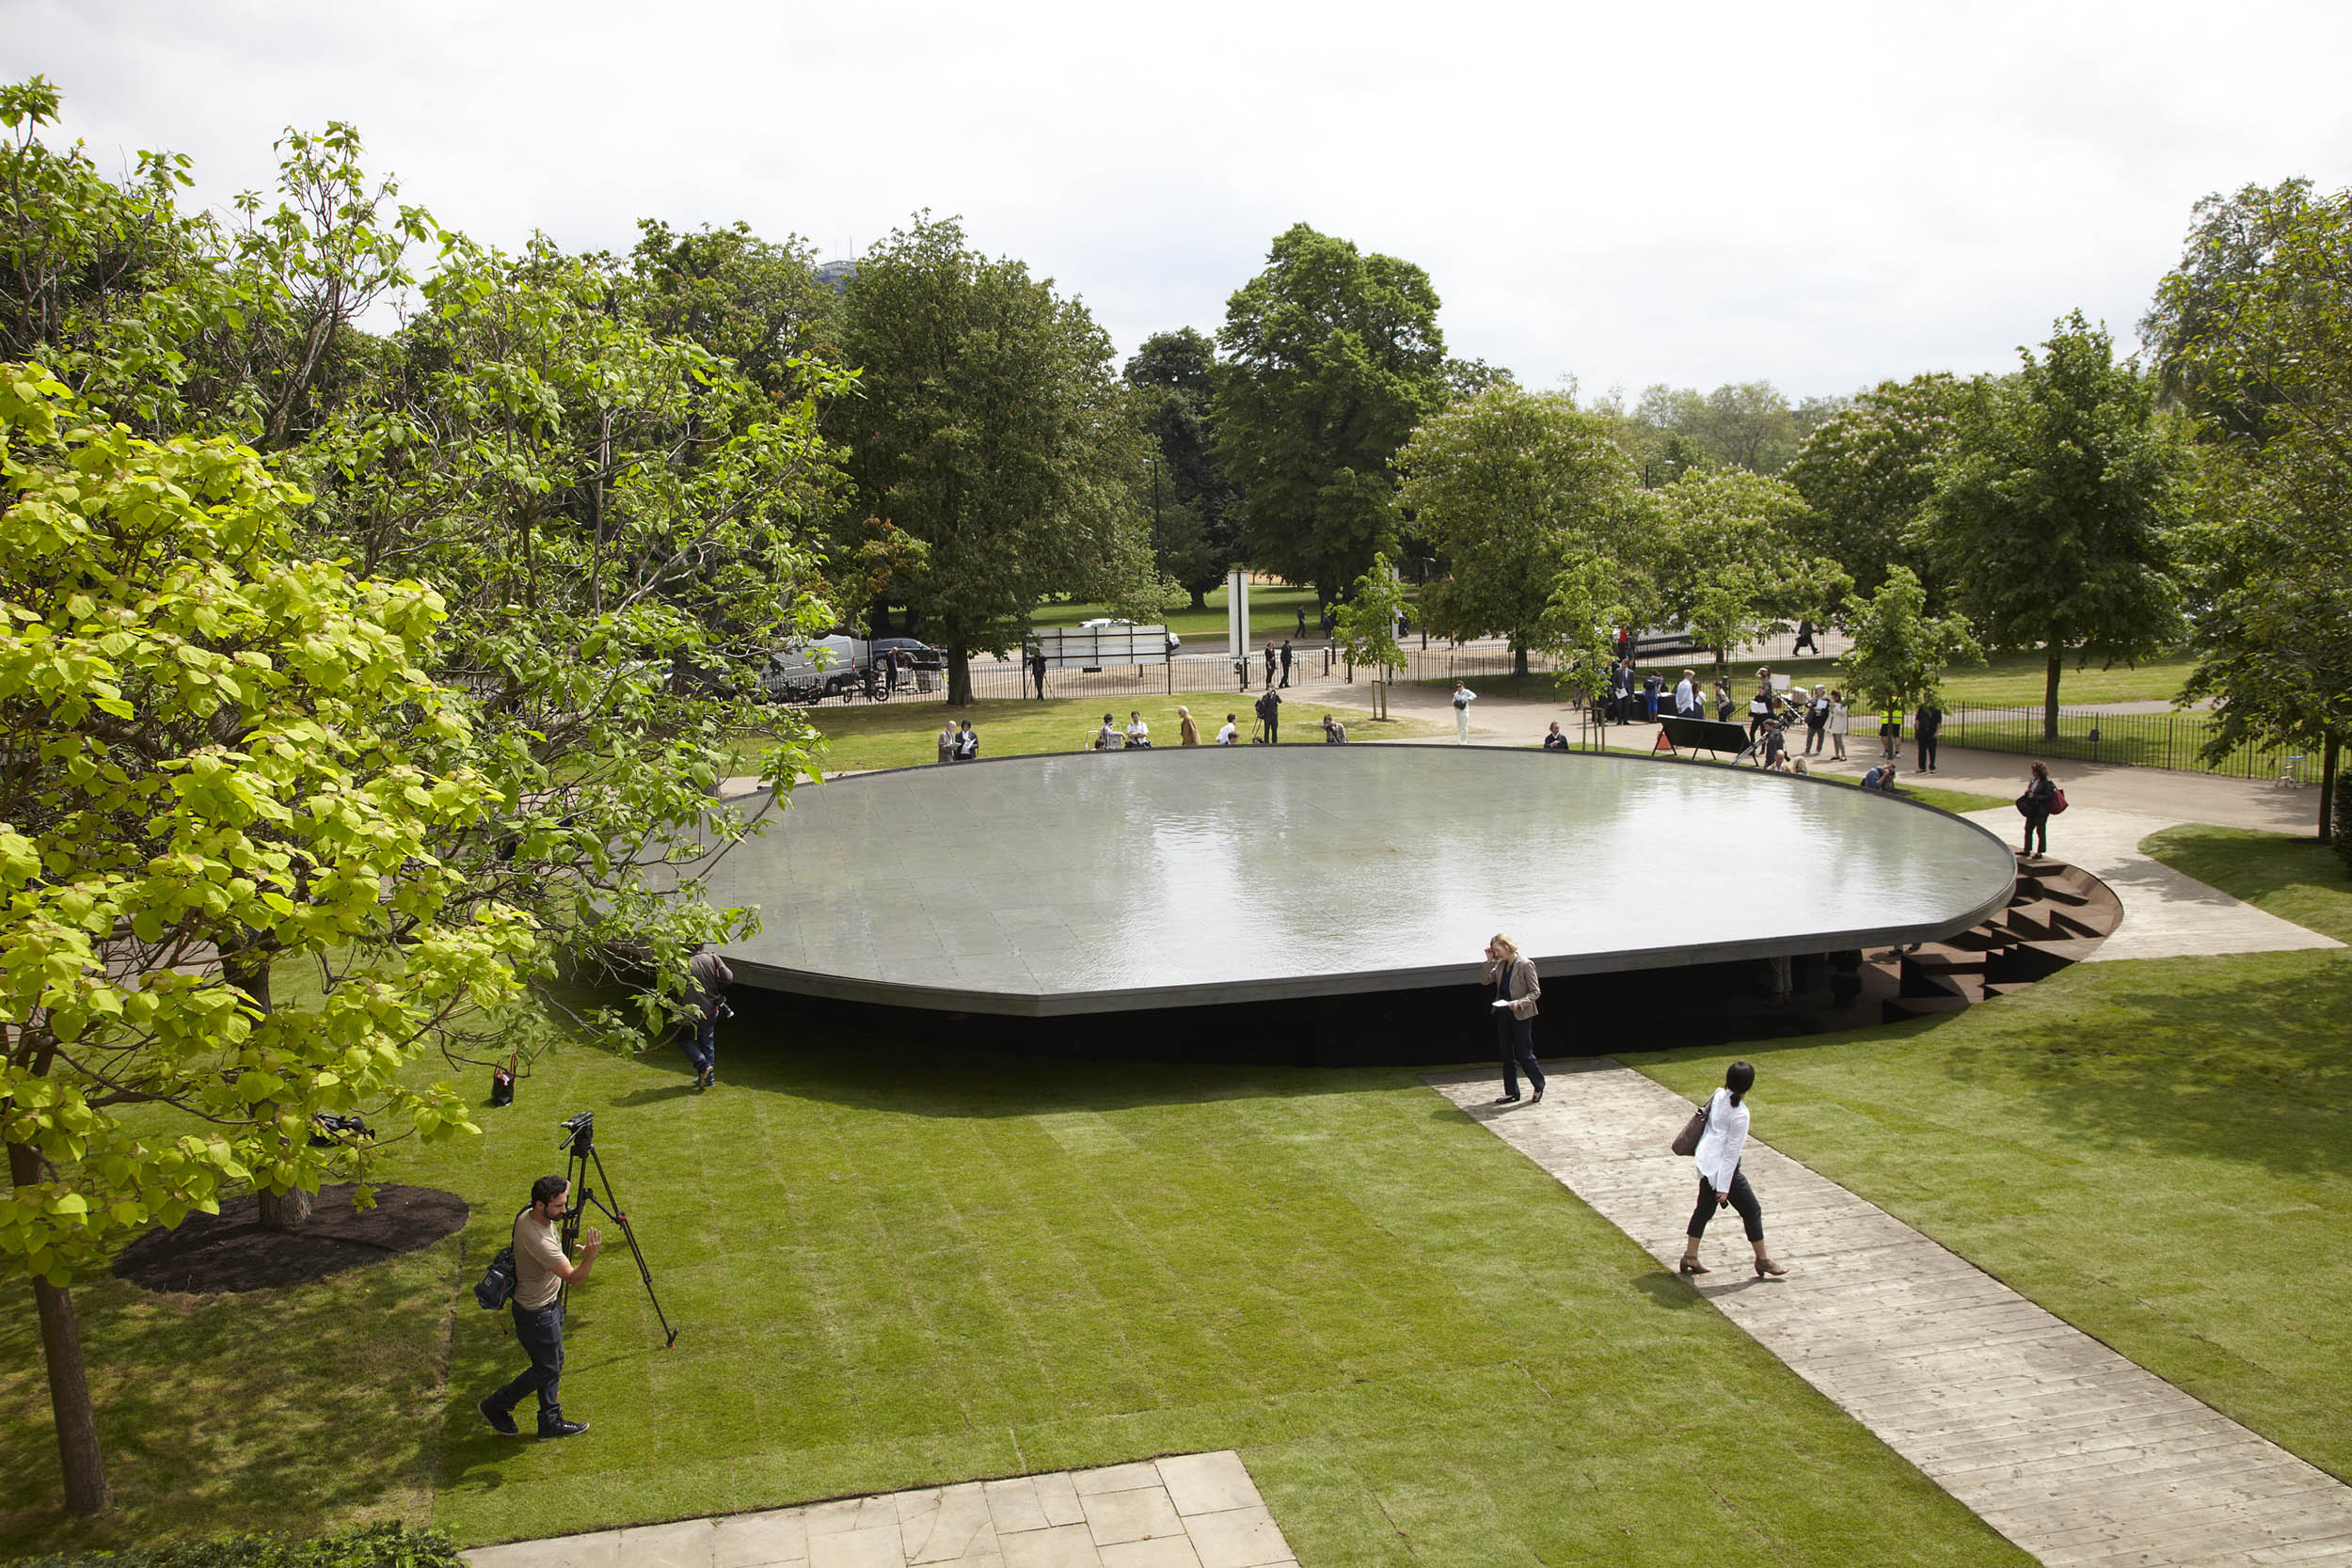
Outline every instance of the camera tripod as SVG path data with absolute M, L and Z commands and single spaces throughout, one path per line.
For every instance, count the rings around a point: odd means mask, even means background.
M 669 1324 L 654 1289 L 649 1268 L 625 1212 L 616 1207 L 617 1197 L 594 1146 L 593 1113 L 585 1111 L 561 1123 L 564 1133 L 557 1146 L 567 1152 L 565 1178 L 570 1192 L 576 1196 L 562 1222 L 562 1239 L 567 1254 L 574 1247 L 587 1209 L 595 1207 L 618 1225 L 636 1263 L 646 1292 L 665 1333 L 665 1348 L 674 1348 L 678 1330 Z M 587 1180 L 592 1164 L 596 1179 L 603 1186 L 605 1197 L 600 1199 Z

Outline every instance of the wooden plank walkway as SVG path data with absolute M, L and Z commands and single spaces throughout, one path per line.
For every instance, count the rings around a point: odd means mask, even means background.
M 2012 1542 L 2049 1565 L 2352 1563 L 2352 1490 L 2083 1334 L 1894 1217 L 1753 1138 L 1741 1162 L 1764 1207 L 1768 1244 L 1791 1274 L 1769 1283 L 1755 1277 L 1736 1212 L 1724 1210 L 1709 1227 L 1697 1286 L 1726 1316 Z M 1693 1163 L 1665 1148 L 1694 1106 L 1654 1081 L 1605 1058 L 1554 1066 L 1544 1103 L 1496 1107 L 1497 1069 L 1431 1075 L 1427 1082 L 1672 1267 L 1697 1189 Z

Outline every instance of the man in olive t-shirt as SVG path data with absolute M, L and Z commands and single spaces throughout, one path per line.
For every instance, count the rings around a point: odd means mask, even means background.
M 536 1392 L 538 1399 L 538 1434 L 542 1439 L 566 1437 L 587 1431 L 587 1423 L 564 1419 L 557 1393 L 563 1366 L 564 1286 L 584 1280 L 601 1248 L 600 1232 L 592 1228 L 582 1237 L 579 1263 L 566 1261 L 559 1227 L 568 1209 L 568 1183 L 562 1176 L 548 1175 L 533 1182 L 531 1205 L 516 1215 L 512 1239 L 516 1281 L 512 1305 L 516 1337 L 531 1358 L 530 1368 L 479 1402 L 478 1411 L 494 1429 L 506 1436 L 519 1434 L 511 1412 L 524 1396 Z

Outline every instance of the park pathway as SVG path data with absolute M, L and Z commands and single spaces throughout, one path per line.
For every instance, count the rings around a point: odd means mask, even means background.
M 1768 1237 L 1791 1274 L 1770 1283 L 1753 1277 L 1735 1215 L 1712 1225 L 1698 1290 L 1741 1328 L 2012 1542 L 2047 1564 L 2352 1563 L 2352 1490 L 2074 1329 L 1917 1231 L 1753 1138 L 1742 1160 L 1767 1207 Z M 1671 1269 L 1696 1189 L 1691 1163 L 1665 1150 L 1693 1105 L 1644 1075 L 1604 1058 L 1558 1064 L 1542 1104 L 1493 1106 L 1499 1077 L 1492 1069 L 1430 1075 L 1431 1086 L 1545 1169 Z
M 606 1530 L 475 1549 L 463 1554 L 472 1568 L 901 1568 L 958 1563 L 988 1568 L 1296 1568 L 1295 1560 L 1237 1454 L 1222 1450 L 1090 1469 L 979 1481 L 774 1510 Z

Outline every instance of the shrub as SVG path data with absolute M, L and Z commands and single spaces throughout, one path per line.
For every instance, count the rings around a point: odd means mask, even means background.
M 85 1557 L 53 1556 L 19 1563 L 16 1568 L 465 1568 L 453 1544 L 439 1529 L 419 1529 L 400 1522 L 386 1521 L 303 1540 L 247 1534 L 203 1541 L 167 1543 L 158 1546 Z

